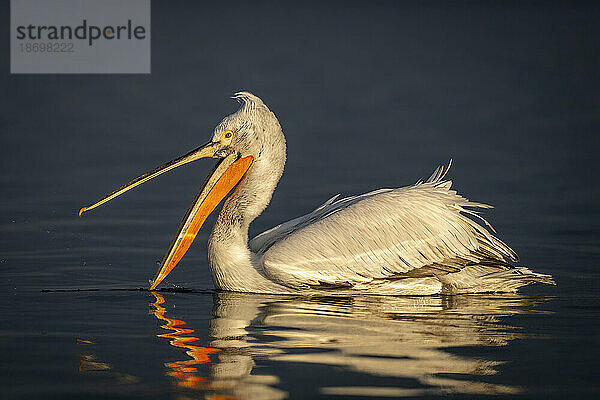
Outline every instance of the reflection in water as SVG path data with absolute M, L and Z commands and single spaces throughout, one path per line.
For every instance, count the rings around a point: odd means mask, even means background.
M 531 308 L 544 299 L 517 295 L 426 297 L 410 298 L 404 297 L 300 298 L 223 292 L 214 294 L 213 316 L 210 324 L 211 346 L 222 350 L 209 359 L 208 355 L 217 352 L 214 348 L 191 346 L 189 342 L 197 339 L 186 335 L 194 330 L 181 328 L 185 322 L 164 317 L 163 296 L 156 294 L 154 316 L 168 323 L 162 326 L 175 332 L 158 336 L 171 338 L 171 345 L 186 348 L 191 360 L 165 364 L 169 369 L 168 375 L 176 378 L 180 386 L 207 390 L 217 395 L 243 399 L 278 399 L 287 397 L 287 392 L 276 387 L 280 384 L 278 376 L 257 374 L 253 369 L 261 360 L 335 366 L 372 376 L 409 379 L 412 384 L 407 387 L 355 386 L 346 383 L 328 384 L 318 390 L 321 394 L 347 396 L 412 396 L 448 393 L 473 394 L 508 394 L 521 392 L 518 387 L 488 383 L 477 377 L 496 374 L 500 361 L 457 355 L 450 348 L 469 346 L 503 346 L 523 335 L 515 328 L 501 323 L 500 317 L 533 312 Z M 210 375 L 206 382 L 188 367 L 209 361 Z
M 76 338 L 76 344 L 81 347 L 82 350 L 79 355 L 79 359 L 78 372 L 83 375 L 96 375 L 111 378 L 119 384 L 130 384 L 139 382 L 139 378 L 129 374 L 113 371 L 111 365 L 107 363 L 99 361 L 95 355 L 94 355 L 89 347 L 96 343 L 90 339 Z
M 203 388 L 206 381 L 206 378 L 200 376 L 196 366 L 210 362 L 209 355 L 218 352 L 219 349 L 198 346 L 190 343 L 200 340 L 198 337 L 190 336 L 195 331 L 185 327 L 186 321 L 165 317 L 166 310 L 162 305 L 165 301 L 163 296 L 156 292 L 152 292 L 155 298 L 155 302 L 151 304 L 154 308 L 153 315 L 160 320 L 166 323 L 160 327 L 171 332 L 157 335 L 158 337 L 170 339 L 169 343 L 173 346 L 186 349 L 186 353 L 191 359 L 173 362 L 169 362 L 164 364 L 168 370 L 167 375 L 176 379 L 179 386 L 189 388 L 198 389 Z

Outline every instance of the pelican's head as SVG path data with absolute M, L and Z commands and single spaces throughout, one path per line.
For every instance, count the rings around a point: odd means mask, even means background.
M 206 180 L 187 213 L 156 276 L 153 281 L 150 289 L 154 289 L 169 273 L 184 255 L 207 217 L 227 194 L 241 181 L 251 168 L 260 170 L 264 177 L 264 183 L 274 179 L 275 183 L 279 180 L 285 161 L 285 140 L 277 118 L 259 98 L 248 92 L 239 92 L 232 97 L 241 103 L 240 110 L 223 119 L 215 129 L 211 140 L 206 144 L 180 157 L 168 162 L 137 178 L 93 204 L 80 209 L 79 214 L 92 209 L 161 174 L 180 166 L 202 158 L 215 158 L 219 160 Z M 256 180 L 260 181 L 263 176 L 258 175 Z M 254 188 L 260 190 L 265 188 Z
M 279 122 L 275 116 L 262 101 L 261 99 L 248 92 L 239 92 L 232 97 L 241 103 L 240 109 L 235 113 L 223 119 L 216 127 L 210 144 L 215 146 L 214 158 L 225 158 L 232 154 L 237 154 L 241 157 L 252 156 L 257 162 L 264 156 L 271 155 L 271 149 L 286 146 Z M 283 147 L 283 153 L 285 153 L 285 147 Z

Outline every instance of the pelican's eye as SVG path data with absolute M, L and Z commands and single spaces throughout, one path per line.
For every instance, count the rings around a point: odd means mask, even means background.
M 224 145 L 229 145 L 231 142 L 233 134 L 233 132 L 229 130 L 227 130 L 221 135 L 220 142 Z

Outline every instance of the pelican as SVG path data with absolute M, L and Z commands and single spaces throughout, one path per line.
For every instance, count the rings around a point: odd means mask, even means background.
M 248 92 L 239 92 L 233 96 L 241 105 L 238 111 L 221 120 L 208 143 L 135 179 L 92 205 L 81 208 L 79 214 L 97 207 L 133 188 L 179 166 L 204 158 L 219 159 L 186 213 L 150 286 L 150 290 L 155 290 L 184 256 L 207 217 L 228 194 L 208 240 L 208 259 L 214 285 L 218 290 L 272 294 L 361 293 L 385 295 L 420 295 L 515 291 L 521 286 L 536 282 L 555 284 L 550 275 L 536 273 L 525 267 L 510 265 L 519 259 L 513 250 L 494 235 L 495 231 L 474 209 L 491 206 L 470 201 L 451 189 L 452 182 L 444 179 L 451 165 L 437 168 L 429 179 L 406 187 L 376 190 L 365 194 L 343 198 L 335 196 L 308 214 L 283 223 L 248 240 L 249 225 L 267 206 L 282 175 L 286 159 L 286 141 L 278 120 L 260 98 Z

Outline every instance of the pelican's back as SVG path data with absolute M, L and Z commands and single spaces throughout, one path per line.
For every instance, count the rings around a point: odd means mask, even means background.
M 490 208 L 486 205 L 472 202 L 451 190 L 451 182 L 443 179 L 447 169 L 438 169 L 427 182 L 396 189 L 384 189 L 358 196 L 328 202 L 311 213 L 284 224 L 256 237 L 251 243 L 253 249 L 261 255 L 264 273 L 275 282 L 298 289 L 316 287 L 339 287 L 385 293 L 410 287 L 410 294 L 428 294 L 439 292 L 510 291 L 533 281 L 549 280 L 548 276 L 535 274 L 525 268 L 511 267 L 507 261 L 518 261 L 515 252 L 489 231 L 493 228 L 482 219 L 482 225 L 475 221 L 473 208 Z

